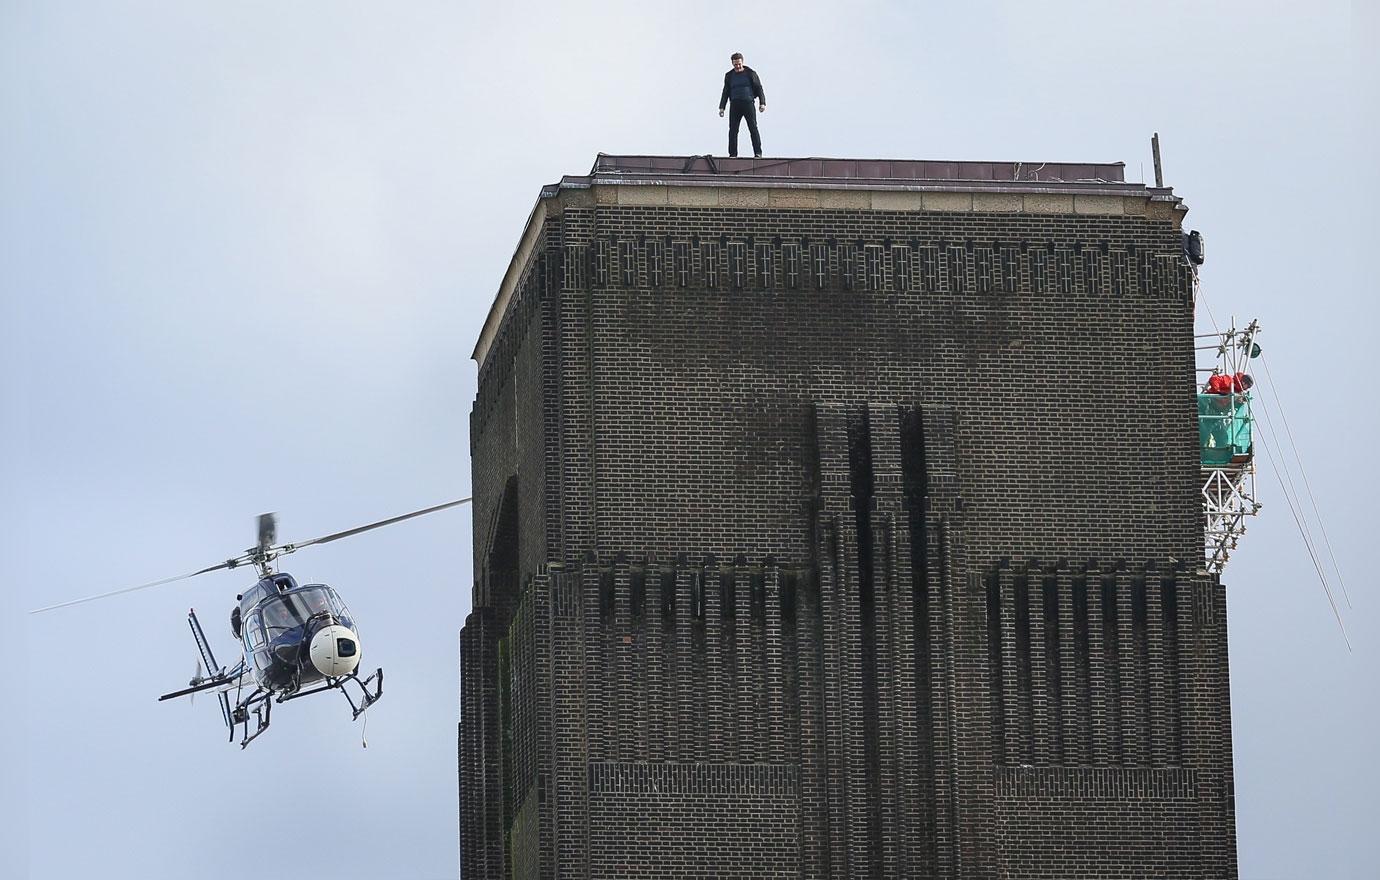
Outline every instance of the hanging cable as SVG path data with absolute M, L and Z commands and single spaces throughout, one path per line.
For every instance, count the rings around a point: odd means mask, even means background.
M 1271 465 L 1272 470 L 1280 484 L 1284 498 L 1299 529 L 1299 532 L 1325 590 L 1331 595 L 1325 573 L 1320 564 L 1312 537 L 1306 526 L 1306 520 L 1297 499 L 1297 494 L 1293 487 L 1291 477 L 1286 481 L 1288 474 L 1276 461 L 1271 450 L 1277 434 L 1262 401 L 1258 400 L 1257 410 L 1265 417 L 1265 426 L 1269 434 L 1266 443 L 1262 444 Z
M 1349 653 L 1352 653 L 1352 647 L 1343 621 L 1333 595 L 1327 583 L 1313 547 L 1309 543 L 1306 537 L 1304 537 L 1305 546 L 1312 560 L 1328 602 L 1341 631 Z M 1300 518 L 1298 510 L 1290 497 L 1270 448 L 1271 444 L 1267 443 L 1263 446 L 1277 480 L 1301 535 L 1304 536 L 1304 530 Z
M 1213 327 L 1214 332 L 1221 338 L 1222 334 L 1216 322 L 1206 298 L 1203 294 L 1196 269 L 1193 272 L 1194 297 L 1195 303 L 1202 302 L 1205 310 Z
M 1316 543 L 1302 507 L 1299 495 L 1281 443 L 1281 464 L 1277 466 L 1271 454 L 1271 464 L 1276 468 L 1278 477 L 1282 472 L 1282 482 L 1287 482 L 1286 499 L 1296 520 L 1300 525 L 1300 531 L 1311 554 L 1316 554 Z M 1267 446 L 1267 454 L 1279 435 L 1274 425 L 1262 395 L 1257 398 L 1258 408 L 1271 435 L 1270 442 Z M 1319 576 L 1326 582 L 1325 571 L 1315 556 L 1315 565 L 1319 567 Z
M 1348 609 L 1353 608 L 1344 580 L 1341 569 L 1337 562 L 1329 537 L 1309 481 L 1283 406 L 1282 399 L 1270 373 L 1268 365 L 1262 354 L 1260 358 L 1265 375 L 1286 431 L 1296 461 L 1327 551 L 1340 586 Z

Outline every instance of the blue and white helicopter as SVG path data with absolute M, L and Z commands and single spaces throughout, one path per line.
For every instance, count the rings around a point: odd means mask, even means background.
M 309 546 L 328 543 L 399 522 L 470 502 L 468 497 L 350 529 L 296 543 L 276 544 L 276 517 L 270 513 L 258 517 L 258 544 L 236 557 L 191 573 L 36 609 L 35 614 L 175 582 L 215 571 L 254 565 L 259 581 L 238 596 L 230 615 L 230 626 L 242 652 L 239 661 L 226 667 L 218 664 L 194 609 L 188 612 L 188 622 L 200 656 L 196 672 L 187 687 L 158 697 L 161 701 L 215 690 L 233 743 L 239 730 L 242 749 L 269 728 L 272 705 L 334 689 L 345 695 L 355 720 L 383 695 L 383 668 L 363 679 L 356 673 L 363 654 L 356 620 L 337 592 L 327 584 L 299 584 L 291 574 L 272 570 L 276 559 Z M 345 687 L 352 682 L 358 689 L 358 699 Z M 250 733 L 251 714 L 256 722 Z

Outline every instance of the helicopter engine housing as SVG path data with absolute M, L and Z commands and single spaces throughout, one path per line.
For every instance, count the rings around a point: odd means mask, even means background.
M 337 624 L 332 624 L 317 631 L 310 642 L 309 653 L 312 664 L 320 673 L 329 678 L 337 678 L 351 674 L 357 667 L 360 660 L 360 646 L 356 635 L 350 628 Z

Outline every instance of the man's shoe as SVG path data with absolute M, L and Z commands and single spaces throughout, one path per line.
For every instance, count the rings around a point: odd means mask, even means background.
M 753 158 L 762 158 L 762 154 L 760 153 L 755 153 Z

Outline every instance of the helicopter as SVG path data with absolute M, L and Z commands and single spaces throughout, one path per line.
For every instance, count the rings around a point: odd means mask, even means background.
M 362 680 L 357 671 L 363 654 L 356 620 L 337 592 L 327 584 L 300 584 L 291 574 L 274 570 L 273 563 L 280 557 L 310 546 L 323 544 L 471 502 L 467 497 L 301 542 L 276 544 L 276 514 L 259 515 L 257 544 L 232 559 L 190 573 L 35 609 L 32 613 L 45 612 L 180 581 L 212 572 L 253 565 L 259 580 L 238 596 L 230 612 L 230 628 L 242 652 L 238 662 L 225 666 L 218 664 L 194 608 L 188 611 L 188 624 L 199 653 L 196 670 L 187 687 L 158 696 L 159 702 L 215 690 L 232 744 L 239 732 L 241 750 L 269 729 L 273 704 L 338 689 L 348 701 L 354 721 L 383 696 L 383 671 L 381 667 Z M 358 691 L 353 697 L 348 684 Z

